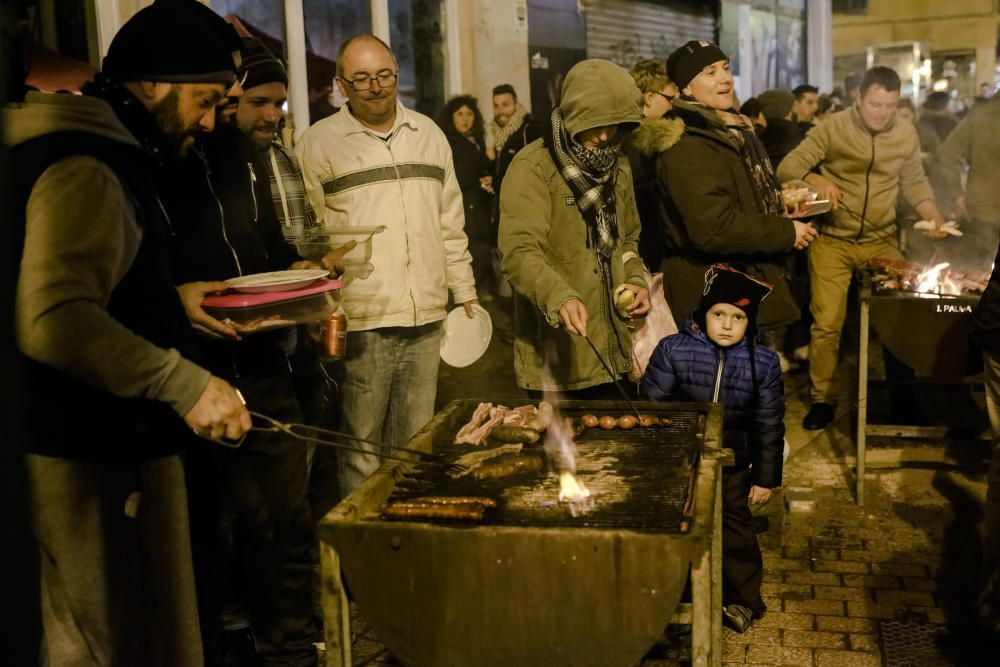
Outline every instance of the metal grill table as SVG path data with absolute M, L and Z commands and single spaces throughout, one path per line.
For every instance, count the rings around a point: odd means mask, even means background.
M 721 665 L 721 467 L 727 460 L 721 448 L 721 405 L 645 403 L 639 410 L 672 418 L 669 427 L 628 431 L 589 431 L 577 439 L 577 475 L 598 496 L 594 511 L 572 518 L 565 507 L 553 503 L 559 491 L 556 476 L 539 473 L 507 479 L 452 479 L 439 472 L 406 464 L 386 464 L 325 517 L 320 525 L 327 666 L 350 666 L 350 629 L 340 569 L 362 614 L 395 657 L 410 665 L 633 665 L 654 644 L 670 621 L 693 623 L 692 660 L 698 666 Z M 498 501 L 498 509 L 476 525 L 382 520 L 379 509 L 388 501 L 427 494 L 486 496 Z M 452 457 L 475 448 L 451 445 L 455 433 L 480 402 L 468 400 L 449 403 L 407 446 Z M 569 402 L 557 406 L 564 415 L 627 413 L 627 405 L 618 402 Z M 692 583 L 692 605 L 678 605 L 689 571 Z M 687 519 L 682 515 L 689 495 L 694 500 Z M 528 401 L 509 401 L 511 408 Z
M 868 368 L 870 335 L 873 327 L 882 344 L 921 378 L 914 385 L 945 387 L 967 387 L 975 382 L 968 377 L 979 372 L 976 355 L 971 355 L 968 340 L 972 329 L 973 309 L 980 299 L 978 295 L 948 296 L 876 289 L 869 272 L 859 271 L 860 330 L 857 386 L 858 390 L 856 436 L 857 441 L 856 500 L 859 505 L 864 504 L 867 436 L 914 438 L 943 438 L 948 432 L 944 426 L 918 426 L 868 423 L 869 387 L 876 382 L 870 380 Z

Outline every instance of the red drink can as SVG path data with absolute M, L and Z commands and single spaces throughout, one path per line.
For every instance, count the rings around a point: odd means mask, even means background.
M 346 354 L 347 338 L 347 320 L 346 316 L 343 312 L 339 311 L 330 316 L 327 321 L 324 329 L 323 340 L 325 351 L 328 356 L 335 358 L 341 358 Z

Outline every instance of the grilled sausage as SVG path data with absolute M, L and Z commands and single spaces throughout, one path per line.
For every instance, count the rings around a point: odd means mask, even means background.
M 482 520 L 485 509 L 483 505 L 477 503 L 444 505 L 436 504 L 420 504 L 404 502 L 388 505 L 383 512 L 383 516 L 390 519 L 410 519 L 414 518 L 435 519 L 470 520 L 478 521 Z
M 599 423 L 601 428 L 606 430 L 610 430 L 616 428 L 618 422 L 616 418 L 612 416 L 605 415 L 600 418 Z
M 581 417 L 581 422 L 585 427 L 590 428 L 598 427 L 599 421 L 598 417 L 592 414 L 586 414 Z
M 481 505 L 484 507 L 495 507 L 497 503 L 494 499 L 485 497 L 463 497 L 441 496 L 426 496 L 424 497 L 415 497 L 400 501 L 395 504 L 436 505 Z
M 539 441 L 540 437 L 538 432 L 530 428 L 525 427 L 503 426 L 495 426 L 489 436 L 498 442 L 507 443 L 524 443 L 533 444 Z
M 638 422 L 636 415 L 627 414 L 623 415 L 617 419 L 617 423 L 618 427 L 624 430 L 629 430 L 634 429 Z
M 535 472 L 542 469 L 545 460 L 541 456 L 523 455 L 517 455 L 500 459 L 492 463 L 484 464 L 472 472 L 471 476 L 478 480 L 505 477 L 521 472 Z

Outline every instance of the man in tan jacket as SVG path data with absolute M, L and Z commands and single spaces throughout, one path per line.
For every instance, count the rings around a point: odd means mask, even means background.
M 810 308 L 814 318 L 809 352 L 812 407 L 802 423 L 806 429 L 823 429 L 833 418 L 833 404 L 837 395 L 837 365 L 841 332 L 846 314 L 847 294 L 854 271 L 873 258 L 902 259 L 896 238 L 896 201 L 900 192 L 924 219 L 933 221 L 938 228 L 930 234 L 943 237 L 940 227 L 945 223 L 935 204 L 932 191 L 921 164 L 919 137 L 911 123 L 896 123 L 895 112 L 900 93 L 900 78 L 888 67 L 874 67 L 865 74 L 857 103 L 810 131 L 806 138 L 780 163 L 777 174 L 780 180 L 804 179 L 818 191 L 820 199 L 830 199 L 834 208 L 823 223 L 821 237 L 809 248 Z

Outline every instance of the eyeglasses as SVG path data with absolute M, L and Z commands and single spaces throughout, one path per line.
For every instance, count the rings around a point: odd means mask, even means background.
M 373 81 L 377 81 L 381 88 L 388 88 L 395 84 L 398 76 L 398 72 L 385 72 L 379 74 L 375 77 L 362 77 L 351 80 L 337 77 L 342 81 L 350 85 L 356 91 L 365 91 L 371 89 Z
M 676 96 L 670 96 L 658 91 L 650 91 L 654 94 L 659 95 L 669 102 L 671 102 L 672 103 Z

